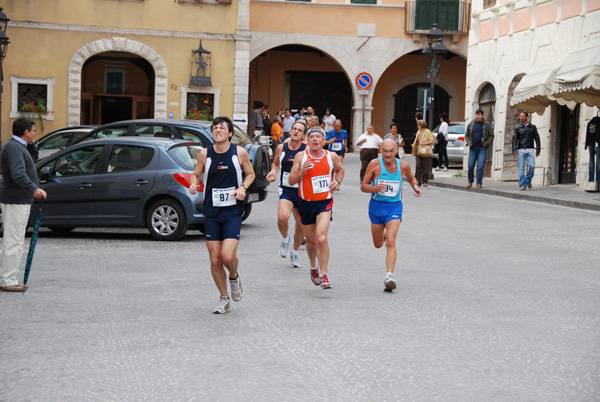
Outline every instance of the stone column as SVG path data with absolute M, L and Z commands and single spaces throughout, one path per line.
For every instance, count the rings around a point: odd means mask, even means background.
M 250 0 L 238 0 L 237 4 L 238 8 L 237 13 L 237 26 L 235 36 L 235 62 L 234 85 L 234 97 L 233 114 L 248 114 L 249 82 L 250 60 L 250 44 L 251 36 L 249 26 Z M 248 130 L 248 124 L 244 125 L 237 122 L 238 126 L 247 132 Z

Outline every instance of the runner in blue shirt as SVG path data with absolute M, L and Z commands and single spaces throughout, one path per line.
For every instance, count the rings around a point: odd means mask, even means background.
M 409 182 L 417 197 L 421 197 L 421 191 L 416 179 L 413 175 L 409 163 L 395 158 L 398 148 L 396 142 L 391 139 L 385 139 L 380 146 L 382 156 L 371 161 L 368 166 L 361 187 L 361 191 L 372 194 L 369 206 L 369 216 L 371 223 L 373 241 L 375 248 L 381 248 L 385 242 L 387 252 L 386 259 L 386 265 L 387 273 L 384 282 L 385 290 L 389 292 L 396 288 L 396 283 L 393 278 L 397 255 L 396 244 L 396 238 L 402 219 L 403 206 L 402 201 L 402 189 L 403 177 Z

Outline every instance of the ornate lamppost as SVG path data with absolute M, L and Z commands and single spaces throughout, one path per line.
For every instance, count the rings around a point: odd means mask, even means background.
M 427 72 L 427 76 L 431 82 L 431 93 L 432 97 L 431 103 L 431 107 L 428 120 L 429 129 L 433 131 L 433 112 L 434 90 L 434 81 L 445 61 L 448 49 L 442 42 L 443 36 L 443 32 L 435 22 L 432 28 L 427 34 L 428 42 L 428 47 L 424 48 L 421 53 L 424 67 Z
M 0 140 L 1 138 L 1 127 L 2 121 L 1 117 L 2 105 L 2 97 L 3 89 L 2 85 L 3 81 L 3 72 L 2 63 L 5 57 L 9 43 L 9 39 L 6 35 L 7 24 L 9 20 L 5 13 L 3 13 L 2 9 L 4 8 L 0 7 Z

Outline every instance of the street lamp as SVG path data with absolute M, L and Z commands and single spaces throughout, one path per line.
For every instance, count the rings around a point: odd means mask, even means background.
M 2 97 L 3 89 L 2 85 L 3 81 L 3 71 L 2 64 L 6 54 L 9 42 L 9 39 L 6 35 L 7 24 L 9 20 L 5 13 L 3 13 L 2 9 L 4 8 L 0 7 L 0 141 L 1 139 L 1 132 L 2 120 L 1 116 L 2 106 Z
M 427 72 L 427 76 L 431 82 L 431 107 L 429 115 L 428 124 L 430 130 L 433 130 L 433 115 L 434 85 L 434 81 L 438 74 L 440 69 L 444 63 L 448 49 L 442 42 L 443 36 L 443 32 L 435 22 L 432 28 L 427 34 L 428 42 L 428 46 L 421 52 L 423 64 Z

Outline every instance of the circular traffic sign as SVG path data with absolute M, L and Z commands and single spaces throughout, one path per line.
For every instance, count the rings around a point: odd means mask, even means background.
M 356 84 L 359 88 L 364 89 L 369 89 L 371 86 L 373 82 L 372 76 L 369 73 L 363 72 L 359 74 L 358 74 L 356 78 Z

